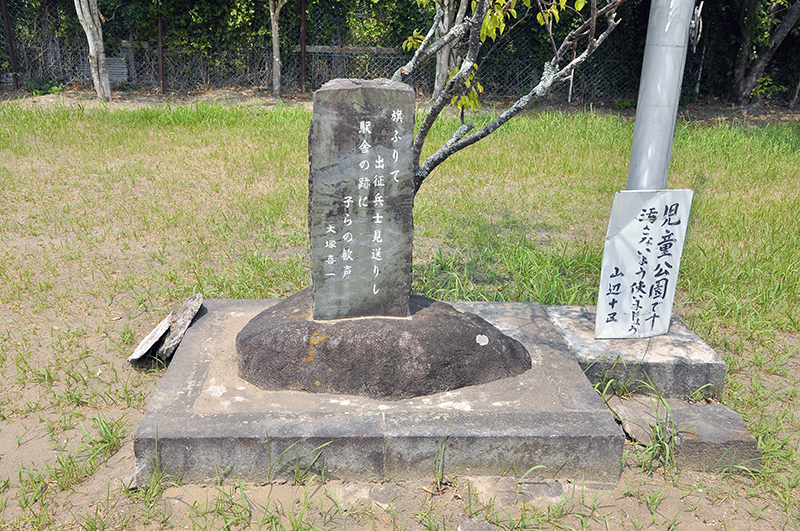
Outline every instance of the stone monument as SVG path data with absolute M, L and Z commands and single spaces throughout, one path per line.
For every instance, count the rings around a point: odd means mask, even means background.
M 408 299 L 411 287 L 411 261 L 413 242 L 413 218 L 412 143 L 414 132 L 414 90 L 408 85 L 386 81 L 366 81 L 339 79 L 326 84 L 314 94 L 314 109 L 309 138 L 310 177 L 309 182 L 309 224 L 314 298 L 313 317 L 319 320 L 369 316 L 408 317 Z
M 413 89 L 388 81 L 335 80 L 316 92 L 310 138 L 309 225 L 314 286 L 283 300 L 206 300 L 169 367 L 134 438 L 137 483 L 144 486 L 155 473 L 177 477 L 180 482 L 270 481 L 302 466 L 328 478 L 358 481 L 403 481 L 425 479 L 447 449 L 447 475 L 492 476 L 512 470 L 536 470 L 537 477 L 608 483 L 618 482 L 626 436 L 576 361 L 599 355 L 590 365 L 602 368 L 623 358 L 623 368 L 642 373 L 660 389 L 687 372 L 718 375 L 720 388 L 725 376 L 697 356 L 673 356 L 678 347 L 691 347 L 697 339 L 678 334 L 634 341 L 636 357 L 627 359 L 631 345 L 593 339 L 594 309 L 583 307 L 543 307 L 533 302 L 455 302 L 451 305 L 410 294 L 413 232 L 411 139 L 414 129 Z M 702 453 L 707 463 L 752 464 L 758 450 L 752 437 L 742 445 L 742 419 L 726 419 L 729 430 L 687 431 L 675 454 Z M 669 387 L 680 395 L 708 386 L 700 378 Z M 703 440 L 706 432 L 721 442 L 715 455 Z M 692 430 L 709 414 L 705 411 L 688 418 Z M 623 423 L 642 416 L 618 411 Z M 651 361 L 646 367 L 639 352 L 648 352 Z
M 531 358 L 524 346 L 476 315 L 458 311 L 450 305 L 410 294 L 413 223 L 412 143 L 415 113 L 414 90 L 406 84 L 384 80 L 337 79 L 326 84 L 315 93 L 309 140 L 309 230 L 313 287 L 299 292 L 259 314 L 243 328 L 236 338 L 240 377 L 263 389 L 352 394 L 376 398 L 398 399 L 426 395 L 515 376 L 531 368 Z

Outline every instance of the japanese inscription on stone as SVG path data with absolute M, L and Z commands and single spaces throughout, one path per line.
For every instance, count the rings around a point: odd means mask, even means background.
M 310 176 L 309 183 L 309 222 L 314 300 L 313 317 L 321 320 L 369 316 L 407 317 L 411 282 L 411 259 L 413 240 L 413 191 L 411 146 L 414 132 L 414 91 L 410 86 L 386 80 L 353 80 L 337 79 L 325 84 L 314 94 L 314 108 L 309 139 Z
M 661 190 L 657 191 L 622 191 L 615 195 L 604 251 L 595 330 L 595 338 L 639 338 L 657 336 L 668 332 L 680 262 L 693 195 L 692 190 Z

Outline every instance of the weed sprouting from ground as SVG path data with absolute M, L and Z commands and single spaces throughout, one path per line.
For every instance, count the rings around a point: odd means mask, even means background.
M 92 425 L 96 432 L 94 433 L 82 426 L 85 438 L 85 440 L 79 448 L 86 451 L 90 454 L 90 459 L 95 459 L 100 458 L 105 459 L 109 458 L 120 449 L 126 436 L 126 430 L 127 426 L 124 422 L 124 417 L 116 420 L 108 420 L 101 414 L 96 417 L 92 418 Z

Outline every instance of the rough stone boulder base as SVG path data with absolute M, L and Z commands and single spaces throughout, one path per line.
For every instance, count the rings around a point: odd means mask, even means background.
M 239 360 L 239 376 L 262 389 L 347 394 L 394 400 L 419 396 L 485 383 L 520 374 L 531 368 L 531 358 L 524 346 L 476 315 L 457 311 L 450 305 L 419 296 L 410 296 L 410 318 L 378 318 L 320 321 L 311 320 L 311 289 L 306 289 L 264 311 L 249 322 L 236 337 Z

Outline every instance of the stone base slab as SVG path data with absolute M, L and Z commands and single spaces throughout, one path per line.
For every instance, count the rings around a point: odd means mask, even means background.
M 634 440 L 646 446 L 653 442 L 654 427 L 659 424 L 661 431 L 672 439 L 676 467 L 702 471 L 721 471 L 727 469 L 746 470 L 757 470 L 761 468 L 761 454 L 755 437 L 748 432 L 741 415 L 729 408 L 720 404 L 690 403 L 675 399 L 662 399 L 652 396 L 634 396 L 624 400 L 612 396 L 607 403 L 621 421 L 624 430 Z
M 651 392 L 656 391 L 664 398 L 683 398 L 691 396 L 721 396 L 726 372 L 726 365 L 723 359 L 678 318 L 673 315 L 668 334 L 645 339 L 594 339 L 595 306 L 544 306 L 546 311 L 591 382 L 602 387 L 610 382 L 610 390 Z
M 519 474 L 539 465 L 533 476 L 616 484 L 620 474 L 624 435 L 613 416 L 592 387 L 542 307 L 534 303 L 452 303 L 457 310 L 476 313 L 524 345 L 532 356 L 532 369 L 516 377 L 424 397 L 394 401 L 382 401 L 358 396 L 262 390 L 237 377 L 235 335 L 256 315 L 277 301 L 259 300 L 206 300 L 174 357 L 134 438 L 137 483 L 145 484 L 155 467 L 187 484 L 229 479 L 263 483 L 298 475 L 325 474 L 327 478 L 363 481 L 433 479 L 436 456 L 444 454 L 444 471 L 446 475 L 495 476 L 514 468 Z

